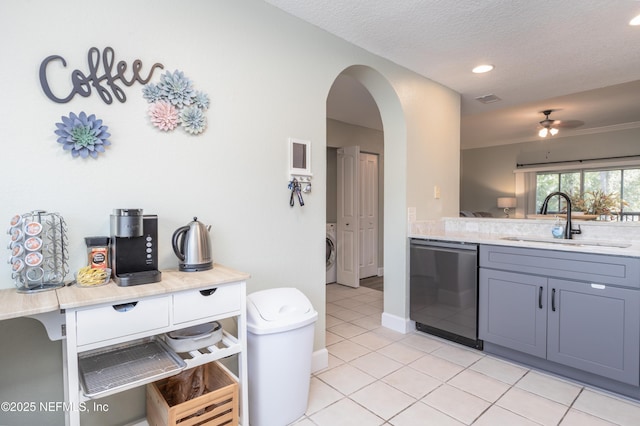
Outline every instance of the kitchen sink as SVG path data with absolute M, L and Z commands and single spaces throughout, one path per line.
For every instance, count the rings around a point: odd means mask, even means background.
M 631 244 L 606 241 L 587 240 L 571 239 L 555 239 L 545 238 L 527 237 L 509 236 L 507 237 L 500 237 L 501 240 L 528 242 L 546 243 L 576 246 L 585 246 L 604 247 L 627 248 L 631 246 Z

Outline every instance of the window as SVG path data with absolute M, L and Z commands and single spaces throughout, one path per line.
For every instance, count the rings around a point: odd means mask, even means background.
M 561 191 L 571 195 L 583 194 L 587 192 L 599 191 L 618 194 L 622 200 L 618 209 L 620 213 L 618 220 L 631 220 L 636 221 L 640 220 L 640 168 L 618 169 L 590 169 L 550 172 L 539 172 L 536 176 L 536 211 L 539 211 L 546 196 L 554 191 Z M 566 211 L 566 203 L 562 197 L 553 197 L 548 206 L 548 213 L 558 213 Z
M 547 195 L 553 192 L 560 191 L 569 194 L 576 194 L 580 192 L 580 172 L 570 172 L 538 173 L 537 177 L 536 192 L 536 211 L 540 211 L 543 202 Z M 550 202 L 548 206 L 548 213 L 558 213 L 566 209 L 565 200 L 560 197 L 554 197 Z

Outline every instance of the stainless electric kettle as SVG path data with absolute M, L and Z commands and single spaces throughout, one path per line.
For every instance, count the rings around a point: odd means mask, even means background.
M 202 224 L 195 216 L 192 222 L 185 226 L 178 228 L 174 233 L 172 237 L 172 244 L 174 252 L 179 259 L 179 270 L 186 272 L 194 272 L 208 270 L 213 268 L 213 263 L 211 254 L 210 231 L 211 226 Z

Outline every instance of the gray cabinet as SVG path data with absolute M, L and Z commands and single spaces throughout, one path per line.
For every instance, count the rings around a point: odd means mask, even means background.
M 640 291 L 593 283 L 577 282 L 565 280 L 549 279 L 548 304 L 548 318 L 547 359 L 556 362 L 633 385 L 638 385 L 640 380 L 640 333 L 639 329 L 640 315 Z
M 480 246 L 479 298 L 479 337 L 487 342 L 631 385 L 638 386 L 640 381 L 640 259 L 615 256 L 598 255 L 496 246 Z
M 543 310 L 539 308 L 539 301 L 546 296 L 547 279 L 543 277 L 480 268 L 479 277 L 479 338 L 485 341 L 490 342 L 522 352 L 541 357 L 546 357 L 547 321 L 546 305 Z

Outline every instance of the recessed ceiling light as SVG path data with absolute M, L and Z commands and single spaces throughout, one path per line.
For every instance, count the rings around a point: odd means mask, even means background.
M 485 73 L 490 71 L 494 69 L 494 66 L 489 64 L 484 64 L 482 65 L 477 66 L 471 71 L 474 73 Z
M 640 26 L 640 15 L 639 15 L 635 17 L 629 22 L 629 25 L 634 26 Z

